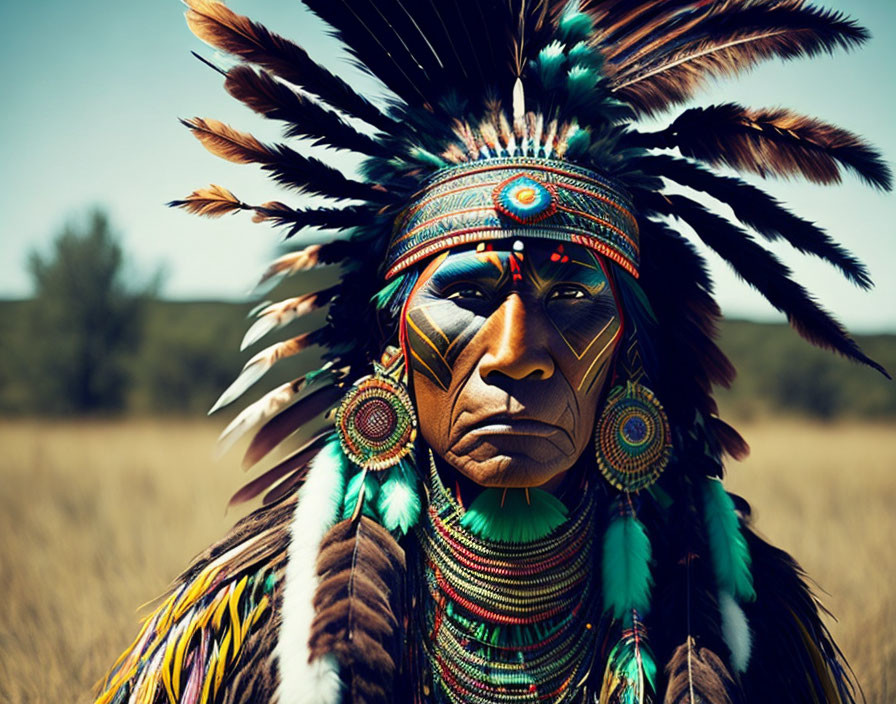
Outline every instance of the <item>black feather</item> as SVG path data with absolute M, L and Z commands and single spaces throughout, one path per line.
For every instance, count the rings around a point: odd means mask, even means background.
M 313 61 L 304 49 L 243 16 L 234 13 L 222 3 L 205 0 L 186 0 L 190 9 L 187 13 L 187 21 L 193 32 L 202 40 L 224 51 L 239 56 L 245 60 L 265 68 L 281 78 L 308 91 L 338 110 L 358 118 L 388 133 L 400 132 L 400 125 L 392 120 L 340 78 Z
M 635 165 L 652 174 L 666 178 L 682 186 L 704 192 L 731 207 L 736 218 L 770 241 L 783 238 L 801 252 L 813 254 L 837 266 L 847 278 L 862 288 L 868 289 L 873 285 L 868 272 L 863 264 L 835 241 L 820 227 L 791 213 L 777 200 L 760 189 L 738 178 L 719 175 L 686 160 L 660 154 L 634 160 Z
M 334 111 L 325 108 L 297 92 L 287 84 L 276 80 L 266 71 L 257 72 L 248 66 L 238 66 L 228 71 L 225 86 L 231 95 L 265 117 L 290 123 L 284 133 L 290 137 L 309 137 L 314 139 L 314 146 L 325 145 L 338 149 L 350 150 L 370 156 L 388 157 L 392 153 L 375 139 L 356 130 Z
M 288 227 L 285 237 L 290 238 L 306 227 L 313 227 L 323 229 L 347 229 L 368 224 L 373 220 L 374 210 L 367 206 L 349 206 L 341 208 L 292 208 L 280 202 L 272 201 L 253 208 L 256 214 L 254 219 L 258 221 L 269 221 L 278 227 Z
M 889 378 L 885 369 L 865 355 L 840 324 L 836 321 L 811 298 L 805 289 L 790 278 L 791 271 L 773 255 L 755 242 L 745 231 L 693 201 L 682 196 L 650 194 L 645 200 L 648 207 L 658 213 L 679 218 L 688 224 L 707 245 L 728 262 L 738 275 L 757 290 L 776 308 L 785 313 L 792 326 L 806 339 L 818 346 L 834 350 L 845 356 L 876 369 Z
M 629 145 L 645 148 L 678 148 L 683 155 L 714 164 L 724 164 L 736 169 L 750 171 L 765 177 L 772 175 L 787 177 L 800 175 L 812 181 L 825 184 L 841 182 L 840 168 L 845 167 L 856 173 L 868 184 L 883 190 L 892 189 L 892 173 L 880 154 L 858 136 L 835 126 L 782 109 L 760 110 L 748 109 L 732 102 L 702 108 L 693 108 L 685 111 L 664 130 L 651 133 L 634 133 L 629 136 Z
M 788 554 L 768 544 L 751 530 L 745 529 L 745 533 L 752 560 L 752 571 L 757 597 L 756 602 L 743 604 L 743 608 L 753 632 L 753 645 L 750 666 L 741 680 L 749 702 L 778 701 L 784 691 L 790 700 L 831 704 L 854 704 L 860 693 L 851 670 L 822 620 L 821 614 L 826 613 L 808 587 L 803 570 Z

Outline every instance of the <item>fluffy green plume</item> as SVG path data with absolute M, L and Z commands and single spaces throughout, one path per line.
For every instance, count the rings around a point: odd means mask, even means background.
M 599 70 L 581 65 L 576 65 L 569 69 L 567 76 L 567 91 L 568 97 L 566 109 L 571 113 L 575 113 L 579 109 L 586 108 L 594 101 L 601 101 L 601 96 L 595 90 L 600 78 Z
M 645 635 L 639 624 L 634 626 L 631 617 L 626 617 L 624 636 L 615 644 L 608 657 L 600 698 L 601 702 L 610 701 L 620 704 L 642 704 L 653 701 L 652 696 L 655 690 L 656 664 L 646 640 Z
M 571 128 L 571 132 L 567 137 L 567 145 L 566 154 L 567 158 L 573 159 L 585 153 L 590 146 L 591 142 L 590 134 L 588 130 L 576 126 Z
M 579 11 L 579 2 L 571 2 L 560 16 L 557 29 L 559 38 L 566 43 L 571 44 L 583 41 L 590 37 L 594 29 L 594 21 L 590 15 Z
M 589 68 L 600 69 L 603 65 L 603 56 L 595 49 L 586 42 L 582 41 L 577 43 L 568 51 L 567 55 L 569 60 L 572 65 L 581 65 Z
M 484 489 L 467 509 L 460 522 L 463 527 L 483 539 L 508 543 L 528 543 L 547 536 L 567 520 L 568 510 L 561 501 L 548 492 L 538 489 L 492 489 Z
M 635 609 L 644 615 L 649 611 L 652 580 L 650 571 L 651 549 L 649 538 L 643 525 L 635 516 L 618 514 L 618 508 L 605 533 L 602 561 L 604 611 L 611 611 L 614 618 L 620 618 Z
M 342 515 L 343 520 L 351 518 L 355 514 L 358 501 L 362 501 L 361 513 L 375 520 L 379 520 L 374 510 L 374 508 L 379 488 L 379 484 L 372 474 L 364 469 L 350 478 L 346 486 Z
M 421 507 L 421 503 L 418 489 L 419 485 L 413 466 L 405 459 L 388 471 L 386 478 L 380 487 L 377 496 L 377 510 L 382 519 L 383 526 L 391 532 L 399 531 L 403 536 L 416 524 L 419 518 Z
M 536 71 L 543 88 L 547 90 L 556 89 L 560 86 L 560 82 L 566 62 L 564 47 L 560 42 L 554 41 L 549 44 L 539 52 L 535 65 Z
M 718 479 L 707 479 L 703 488 L 704 515 L 716 578 L 720 590 L 727 591 L 739 601 L 752 601 L 756 598 L 750 566 L 751 560 L 747 543 L 740 529 L 739 520 L 732 500 Z

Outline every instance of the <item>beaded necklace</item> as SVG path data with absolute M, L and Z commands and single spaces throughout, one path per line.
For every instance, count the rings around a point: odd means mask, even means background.
M 429 507 L 416 530 L 423 581 L 421 586 L 422 618 L 418 624 L 420 641 L 431 676 L 432 689 L 424 687 L 424 699 L 442 704 L 514 704 L 522 702 L 569 702 L 581 699 L 595 653 L 599 608 L 595 594 L 593 559 L 595 501 L 593 491 L 586 487 L 570 518 L 545 538 L 522 544 L 491 541 L 472 534 L 459 524 L 464 511 L 445 488 L 431 459 Z

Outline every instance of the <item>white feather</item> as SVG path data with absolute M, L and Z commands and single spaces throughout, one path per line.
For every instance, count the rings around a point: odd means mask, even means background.
M 282 622 L 276 650 L 280 674 L 280 680 L 276 700 L 280 704 L 338 704 L 340 697 L 338 665 L 334 657 L 326 656 L 309 664 L 309 639 L 312 621 L 315 613 L 312 601 L 319 582 L 316 566 L 319 547 L 324 535 L 338 520 L 344 491 L 344 468 L 340 463 L 331 461 L 332 454 L 325 448 L 313 461 L 290 526 L 290 541 L 282 607 Z
M 513 116 L 513 120 L 515 124 L 519 121 L 524 119 L 525 111 L 525 99 L 524 88 L 522 80 L 518 77 L 515 82 L 512 96 Z
M 746 616 L 731 594 L 726 591 L 720 591 L 718 600 L 721 617 L 721 629 L 723 637 L 731 653 L 731 664 L 736 673 L 745 673 L 750 660 L 752 644 L 752 636 Z

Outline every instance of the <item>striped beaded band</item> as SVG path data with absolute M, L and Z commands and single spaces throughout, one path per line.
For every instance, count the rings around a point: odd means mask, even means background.
M 629 197 L 619 185 L 587 169 L 562 161 L 529 157 L 509 157 L 483 160 L 441 170 L 434 175 L 415 200 L 400 216 L 387 255 L 387 280 L 408 267 L 436 253 L 462 244 L 502 238 L 546 238 L 583 245 L 614 261 L 634 276 L 638 275 L 638 228 Z

